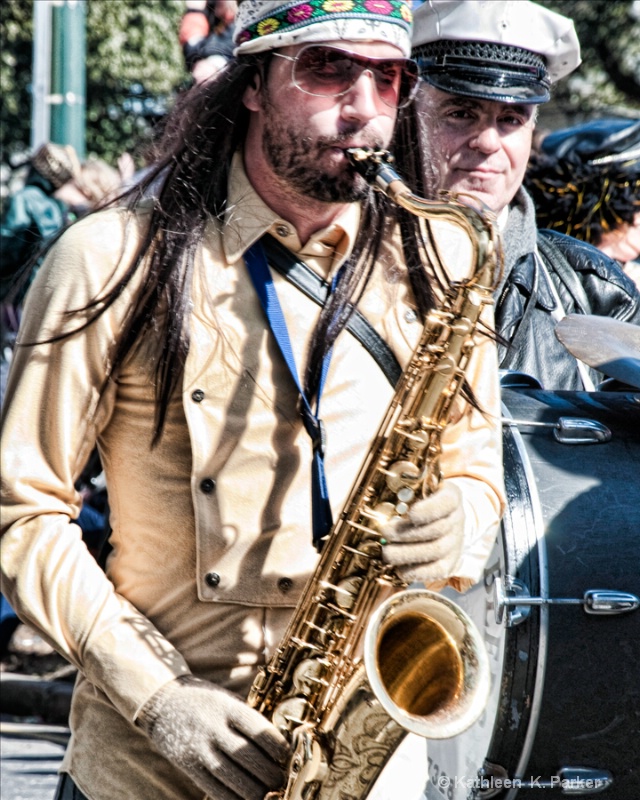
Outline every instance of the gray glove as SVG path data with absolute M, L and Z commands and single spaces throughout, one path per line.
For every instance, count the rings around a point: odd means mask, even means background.
M 161 754 L 182 771 L 209 796 L 218 800 L 262 800 L 267 792 L 279 789 L 285 777 L 283 767 L 291 752 L 286 740 L 264 716 L 247 705 L 243 700 L 219 686 L 193 676 L 183 676 L 162 687 L 143 707 L 137 721 Z
M 396 568 L 398 575 L 408 583 L 418 581 L 426 583 L 451 577 L 463 550 L 465 522 L 461 492 L 457 485 L 444 481 L 435 493 L 417 502 L 411 507 L 407 516 L 394 518 L 379 528 L 387 542 L 382 549 L 383 560 Z

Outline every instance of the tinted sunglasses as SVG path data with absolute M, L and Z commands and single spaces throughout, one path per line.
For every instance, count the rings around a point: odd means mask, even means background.
M 277 52 L 273 55 L 292 61 L 292 80 L 295 86 L 306 94 L 328 97 L 340 97 L 348 92 L 364 72 L 368 72 L 374 79 L 378 95 L 383 103 L 392 108 L 401 108 L 406 106 L 413 100 L 419 81 L 419 73 L 417 63 L 407 58 L 369 58 L 335 47 L 311 44 L 304 47 L 294 56 L 288 56 Z

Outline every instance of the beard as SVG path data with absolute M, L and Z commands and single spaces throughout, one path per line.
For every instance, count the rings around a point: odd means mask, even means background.
M 348 164 L 339 168 L 335 174 L 330 174 L 322 164 L 322 157 L 330 148 L 341 147 L 353 138 L 354 133 L 360 132 L 361 143 L 373 147 L 382 146 L 371 134 L 363 134 L 360 128 L 345 132 L 334 137 L 323 137 L 315 138 L 304 136 L 292 125 L 278 116 L 270 104 L 265 104 L 266 111 L 263 134 L 263 150 L 267 161 L 276 176 L 292 190 L 299 194 L 325 203 L 347 203 L 364 199 L 369 194 L 369 184 Z

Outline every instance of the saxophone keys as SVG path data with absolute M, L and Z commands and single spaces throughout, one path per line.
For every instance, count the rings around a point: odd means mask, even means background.
M 297 693 L 307 696 L 317 693 L 320 687 L 325 687 L 330 684 L 326 679 L 329 663 L 325 660 L 308 658 L 301 661 L 294 670 L 293 679 L 293 683 Z
M 377 557 L 377 551 L 369 542 L 357 548 L 346 545 L 342 545 L 342 549 L 354 556 L 353 563 L 354 568 L 359 568 L 366 569 L 367 566 L 370 560 Z M 370 529 L 367 529 L 368 532 L 374 532 Z
M 439 324 L 443 322 L 449 322 L 455 319 L 456 315 L 452 312 L 441 309 L 434 309 L 428 314 L 427 321 L 433 324 Z
M 375 529 L 354 521 L 349 521 L 348 525 L 352 528 L 367 534 L 369 536 L 378 538 L 378 533 Z M 386 521 L 390 517 L 382 512 L 382 515 L 368 515 L 374 522 L 374 524 Z M 393 512 L 393 504 L 389 504 L 391 507 L 391 516 Z M 341 549 L 348 550 L 347 546 Z
M 333 587 L 335 594 L 335 601 L 342 611 L 350 611 L 354 606 L 364 581 L 363 577 L 357 576 L 349 576 L 340 581 L 337 586 Z
M 394 504 L 390 502 L 381 502 L 373 508 L 366 507 L 362 511 L 363 515 L 370 519 L 373 525 L 377 529 L 386 522 L 396 516 L 396 509 Z M 380 535 L 378 531 L 369 530 L 376 535 L 376 542 L 361 546 L 361 549 L 366 552 L 369 557 L 374 558 L 379 558 L 379 549 L 377 546 L 380 542 Z
M 292 637 L 291 640 L 293 644 L 297 647 L 301 649 L 306 649 L 320 653 L 324 652 L 321 647 L 300 637 Z
M 386 476 L 387 487 L 396 495 L 403 487 L 417 487 L 423 478 L 423 471 L 415 464 L 409 461 L 401 460 L 390 465 L 387 469 L 383 471 Z
M 457 364 L 455 359 L 450 355 L 445 355 L 433 366 L 434 372 L 449 376 L 449 375 L 453 376 L 457 371 Z
M 283 794 L 276 796 L 284 800 L 304 800 L 316 795 L 317 786 L 325 780 L 328 770 L 327 760 L 324 751 L 310 727 L 304 726 L 294 731 L 292 738 L 292 745 L 293 753 L 289 767 L 289 778 Z
M 451 326 L 451 330 L 453 334 L 460 335 L 467 335 L 471 334 L 474 330 L 474 326 L 471 320 L 466 318 L 460 318 Z
M 397 432 L 409 440 L 409 446 L 413 449 L 420 450 L 428 446 L 431 433 L 437 426 L 426 424 L 420 428 L 413 430 L 406 430 L 409 424 L 414 424 L 414 421 L 407 419 L 397 426 Z
M 326 603 L 324 607 L 328 610 L 342 617 L 349 622 L 353 623 L 358 621 L 358 617 L 348 612 L 345 608 L 333 603 Z
M 297 727 L 315 718 L 315 710 L 311 703 L 303 697 L 292 696 L 285 699 L 277 705 L 273 712 L 272 719 L 273 723 L 283 735 L 288 736 Z
M 403 487 L 398 491 L 397 495 L 398 499 L 404 504 L 410 503 L 415 497 L 415 492 L 413 488 L 409 487 Z M 396 505 L 396 511 L 398 508 Z

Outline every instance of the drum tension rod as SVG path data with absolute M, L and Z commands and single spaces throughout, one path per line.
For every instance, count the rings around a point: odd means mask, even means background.
M 594 615 L 618 615 L 637 610 L 640 605 L 640 599 L 635 594 L 614 590 L 587 589 L 582 598 L 563 598 L 531 597 L 525 583 L 508 575 L 504 580 L 498 575 L 494 579 L 494 605 L 496 624 L 502 624 L 505 619 L 505 610 L 509 608 L 506 617 L 506 626 L 511 627 L 521 623 L 529 616 L 530 606 L 568 605 L 582 605 L 586 613 Z
M 524 420 L 502 417 L 502 424 L 517 427 L 532 427 L 551 428 L 555 439 L 560 443 L 573 445 L 584 444 L 605 443 L 610 441 L 612 437 L 611 431 L 608 427 L 596 420 L 586 418 L 568 417 L 559 417 L 557 422 L 544 422 L 533 420 Z

